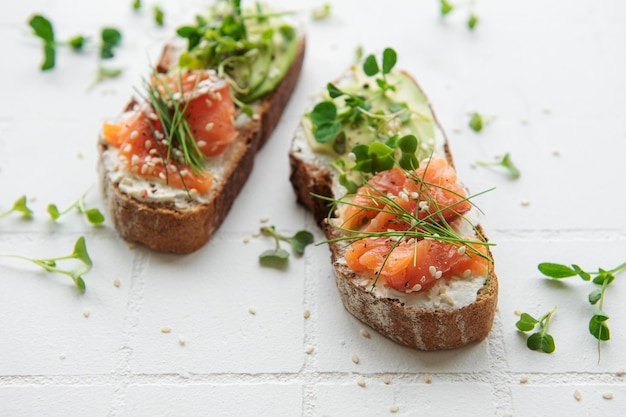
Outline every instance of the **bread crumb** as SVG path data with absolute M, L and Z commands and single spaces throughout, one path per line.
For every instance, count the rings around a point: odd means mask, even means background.
M 304 310 L 303 315 L 304 318 L 307 319 L 309 318 L 311 313 L 310 312 L 308 309 L 306 310 Z
M 605 392 L 602 396 L 603 399 L 610 400 L 614 399 L 614 396 L 612 392 Z
M 181 335 L 180 337 L 179 335 L 179 339 L 178 341 L 180 346 L 185 346 L 186 342 L 185 337 Z
M 358 356 L 359 355 L 353 354 L 352 359 L 353 363 L 355 364 L 359 364 L 360 360 Z
M 395 405 L 391 407 L 390 410 L 391 413 L 397 413 L 399 411 L 399 407 L 396 405 Z
M 256 315 L 256 308 L 254 307 L 249 307 L 248 312 L 252 315 Z
M 368 331 L 368 330 L 363 328 L 363 329 L 360 330 L 360 332 L 361 336 L 365 338 L 369 338 L 371 337 L 369 332 Z
M 389 385 L 391 383 L 391 379 L 389 374 L 384 374 L 382 378 L 384 384 Z
M 366 387 L 366 383 L 364 379 L 363 378 L 359 378 L 357 381 L 357 383 L 361 388 L 365 388 Z
M 305 353 L 309 355 L 314 351 L 314 347 L 310 345 L 305 348 Z
M 426 384 L 431 384 L 432 382 L 432 377 L 430 373 L 424 373 L 423 377 Z
M 83 312 L 83 316 L 86 318 L 88 318 L 90 315 L 90 311 L 87 309 L 86 308 Z
M 476 169 L 477 167 L 476 163 L 470 163 L 469 165 L 471 169 Z
M 521 384 L 525 384 L 528 383 L 528 376 L 526 375 L 522 375 L 520 378 L 520 382 Z
M 171 332 L 171 328 L 169 326 L 165 326 L 161 328 L 161 332 L 165 334 L 169 333 Z
M 120 280 L 119 279 L 115 279 L 113 282 L 113 285 L 117 288 L 119 288 L 121 284 Z
M 574 393 L 574 397 L 576 401 L 580 402 L 582 398 L 582 395 L 580 391 L 579 390 L 575 390 Z

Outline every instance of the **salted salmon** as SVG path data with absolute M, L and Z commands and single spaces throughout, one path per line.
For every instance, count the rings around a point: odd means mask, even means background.
M 432 159 L 412 173 L 396 168 L 379 173 L 358 190 L 350 205 L 343 210 L 339 223 L 342 227 L 356 231 L 368 237 L 353 241 L 346 253 L 346 263 L 353 271 L 373 277 L 382 278 L 381 282 L 388 287 L 406 293 L 429 290 L 438 280 L 469 275 L 486 275 L 491 267 L 486 246 L 482 242 L 437 240 L 436 236 L 424 238 L 401 233 L 410 230 L 418 232 L 426 230 L 419 222 L 450 224 L 472 208 L 465 191 L 458 182 L 455 170 L 443 159 Z
M 189 143 L 183 146 L 176 136 L 181 134 L 181 124 L 167 127 L 174 132 L 165 131 L 161 123 L 161 119 L 156 113 L 154 108 L 147 103 L 141 103 L 119 123 L 104 122 L 102 131 L 104 139 L 112 146 L 119 148 L 119 155 L 122 166 L 138 175 L 160 181 L 172 186 L 204 193 L 209 190 L 213 182 L 213 174 L 203 169 L 193 169 L 185 160 L 184 154 L 192 151 Z M 238 134 L 234 126 L 235 107 L 230 94 L 230 86 L 223 80 L 217 79 L 213 72 L 203 70 L 181 72 L 171 75 L 156 75 L 151 80 L 151 84 L 171 105 L 170 113 L 175 112 L 173 107 L 177 105 L 188 125 L 188 131 L 182 135 L 190 133 L 197 149 L 206 157 L 212 157 L 220 154 L 234 141 Z

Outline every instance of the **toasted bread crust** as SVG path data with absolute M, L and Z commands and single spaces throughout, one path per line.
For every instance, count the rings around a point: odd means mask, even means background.
M 344 261 L 346 242 L 330 242 L 329 246 L 331 253 L 331 260 L 335 273 L 335 280 L 345 309 L 355 317 L 397 343 L 413 348 L 427 351 L 457 348 L 472 342 L 486 339 L 492 327 L 498 300 L 498 280 L 495 272 L 491 271 L 486 284 L 478 293 L 476 301 L 470 305 L 457 309 L 444 309 L 414 308 L 405 305 L 397 299 L 379 297 L 367 286 L 360 285 L 364 280 L 346 266 Z M 324 200 L 317 198 L 313 194 L 334 198 L 342 197 L 333 195 L 333 182 L 332 167 L 317 163 L 309 158 L 302 158 L 301 150 L 293 146 L 289 154 L 291 170 L 290 179 L 298 201 L 311 211 L 316 221 L 322 228 L 328 240 L 340 237 L 340 231 L 328 224 L 329 207 Z M 442 133 L 445 141 L 443 149 L 448 163 L 454 167 L 453 160 L 445 134 L 433 112 L 435 124 Z M 487 238 L 478 226 L 479 237 L 486 241 Z
M 212 186 L 208 203 L 203 204 L 195 203 L 184 209 L 176 208 L 170 203 L 142 202 L 122 192 L 107 174 L 102 154 L 109 148 L 107 144 L 99 142 L 99 168 L 104 199 L 109 208 L 111 220 L 122 237 L 132 242 L 139 242 L 152 249 L 159 251 L 183 254 L 192 252 L 203 246 L 223 221 L 240 191 L 251 173 L 256 152 L 268 139 L 279 120 L 297 83 L 303 62 L 305 50 L 305 38 L 301 37 L 297 57 L 283 79 L 272 93 L 260 101 L 257 108 L 258 120 L 251 120 L 244 131 L 240 131 L 238 137 L 227 149 L 228 157 L 222 180 Z M 158 71 L 164 72 L 172 66 L 176 49 L 169 45 L 164 48 L 163 54 L 157 66 Z

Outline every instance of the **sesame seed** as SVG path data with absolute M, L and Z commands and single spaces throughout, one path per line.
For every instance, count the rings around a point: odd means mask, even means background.
M 146 164 L 144 164 L 141 168 L 141 172 L 144 176 L 146 174 L 149 168 L 150 167 Z
M 614 396 L 612 392 L 605 392 L 602 396 L 603 399 L 610 400 L 614 399 Z
M 208 107 L 212 107 L 213 103 L 208 98 L 207 100 L 206 98 L 205 103 L 207 106 Z
M 362 387 L 360 388 L 364 388 L 366 387 L 366 383 L 364 379 L 363 378 L 359 378 L 357 381 L 358 386 Z
M 144 145 L 146 149 L 150 149 L 152 146 L 152 141 L 148 139 L 148 140 L 145 141 Z
M 262 217 L 259 219 L 261 223 L 265 223 L 269 221 L 269 217 Z
M 433 303 L 434 307 L 438 308 L 440 305 L 441 301 L 440 297 L 435 297 L 433 301 Z
M 83 316 L 86 318 L 88 318 L 90 315 L 90 311 L 87 309 L 86 308 L 83 312 Z
M 523 200 L 519 203 L 523 206 L 526 207 L 530 205 L 530 201 L 527 200 Z
M 119 288 L 121 284 L 120 280 L 119 279 L 115 279 L 113 282 L 113 285 L 117 288 Z
M 391 383 L 391 379 L 389 375 L 390 374 L 384 374 L 382 378 L 384 384 L 389 385 Z
M 259 232 L 258 230 L 254 232 L 253 231 L 252 236 L 256 238 L 257 237 L 259 237 L 261 233 L 260 234 L 260 230 Z
M 169 326 L 165 326 L 161 328 L 161 332 L 165 334 L 167 334 L 171 332 L 171 328 Z
M 626 376 L 626 371 L 622 368 L 620 368 L 616 373 L 617 376 L 621 378 L 622 377 Z
M 525 384 L 528 383 L 528 376 L 526 375 L 522 375 L 520 378 L 520 382 L 521 384 Z
M 368 330 L 363 328 L 363 329 L 360 330 L 360 332 L 361 336 L 365 338 L 369 338 L 371 337 L 369 332 L 368 331 Z
M 186 81 L 190 82 L 194 82 L 196 79 L 196 75 L 192 73 L 186 77 Z
M 580 402 L 582 398 L 582 395 L 580 391 L 579 390 L 575 390 L 574 393 L 574 398 L 577 399 L 575 400 Z
M 352 356 L 352 360 L 354 364 L 359 364 L 360 360 L 357 354 L 353 354 Z
M 521 316 L 522 312 L 519 310 L 515 310 L 514 313 L 516 316 Z
M 560 151 L 558 149 L 554 149 L 552 153 L 555 156 L 560 156 Z
M 463 273 L 463 277 L 466 278 L 468 278 L 471 274 L 472 273 L 470 269 L 466 269 Z
M 190 195 L 195 196 L 199 194 L 198 190 L 194 188 L 191 188 L 189 191 Z
M 252 120 L 255 120 L 256 121 L 260 119 L 260 115 L 256 113 L 255 112 L 252 116 Z
M 433 276 L 435 276 L 437 272 L 436 267 L 434 265 L 430 265 L 432 266 L 429 266 L 429 273 Z
M 548 107 L 545 107 L 543 110 L 544 114 L 550 114 L 552 113 L 552 109 Z
M 522 118 L 521 120 L 520 118 L 520 122 L 522 125 L 526 125 L 528 124 L 528 120 L 524 118 Z
M 205 147 L 207 144 L 207 142 L 203 140 L 201 140 L 197 142 L 198 147 Z
M 422 285 L 418 284 L 415 284 L 411 289 L 412 292 L 417 292 L 421 290 L 422 289 Z
M 304 310 L 303 315 L 304 318 L 307 319 L 309 318 L 311 313 L 310 312 L 309 310 Z
M 130 135 L 130 139 L 134 139 L 138 137 L 139 133 L 137 132 L 139 131 L 133 130 Z
M 211 131 L 213 129 L 214 125 L 214 123 L 212 122 L 210 122 L 206 124 L 205 129 L 207 131 Z
M 460 128 L 456 127 L 452 129 L 453 133 L 459 134 L 463 131 Z
M 248 310 L 249 314 L 254 315 L 256 315 L 256 308 L 252 307 L 248 307 L 250 308 Z
M 80 151 L 77 152 L 77 157 L 80 159 L 82 159 L 84 156 L 82 152 Z
M 305 353 L 309 355 L 310 354 L 314 351 L 314 347 L 310 345 L 305 348 Z
M 155 121 L 158 120 L 158 116 L 154 113 L 152 112 L 148 114 L 148 116 L 150 119 Z
M 427 373 L 424 373 L 423 377 L 426 384 L 431 384 L 432 382 L 432 378 L 431 374 Z
M 441 300 L 445 302 L 451 306 L 453 306 L 455 305 L 455 301 L 454 300 L 450 295 L 446 294 L 443 294 L 439 297 L 441 297 Z
M 391 407 L 390 410 L 391 413 L 397 413 L 399 411 L 399 407 L 396 405 L 395 405 Z
M 180 346 L 185 346 L 186 342 L 186 341 L 185 337 L 181 335 L 182 336 L 180 336 L 178 341 Z
M 250 242 L 251 238 L 251 236 L 247 236 L 243 238 L 243 243 L 247 243 L 246 244 Z
M 466 250 L 466 246 L 461 246 L 457 249 L 457 253 L 460 255 L 461 255 L 465 254 Z
M 130 152 L 132 148 L 130 144 L 126 144 L 123 149 L 123 150 L 125 153 L 129 153 Z
M 440 279 L 442 276 L 442 271 L 437 271 L 435 275 L 435 279 Z
M 158 131 L 154 131 L 154 137 L 157 139 L 164 139 L 165 137 L 165 136 L 162 132 Z M 161 142 L 165 145 L 167 144 L 167 140 L 165 140 Z
M 222 101 L 222 96 L 220 92 L 219 91 L 214 95 L 216 95 L 216 99 L 219 101 Z

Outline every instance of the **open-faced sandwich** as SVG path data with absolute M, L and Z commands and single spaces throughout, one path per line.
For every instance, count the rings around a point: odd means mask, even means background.
M 497 301 L 498 283 L 488 242 L 478 223 L 478 211 L 464 187 L 458 180 L 445 135 L 434 115 L 427 99 L 413 78 L 404 72 L 395 70 L 396 52 L 386 48 L 379 62 L 372 54 L 334 83 L 330 83 L 312 109 L 304 114 L 290 149 L 291 181 L 299 201 L 309 209 L 323 228 L 329 244 L 338 289 L 345 308 L 354 316 L 396 342 L 421 350 L 437 350 L 455 348 L 486 338 L 493 324 Z
M 154 250 L 187 254 L 200 248 L 220 225 L 251 171 L 255 153 L 266 141 L 278 122 L 296 85 L 304 59 L 305 39 L 301 31 L 287 16 L 259 4 L 252 8 L 241 10 L 240 1 L 217 2 L 207 16 L 198 16 L 196 25 L 178 28 L 182 43 L 167 44 L 156 69 L 145 81 L 138 98 L 133 99 L 118 119 L 105 122 L 99 139 L 100 169 L 104 195 L 115 227 L 123 237 L 130 241 L 143 243 Z

